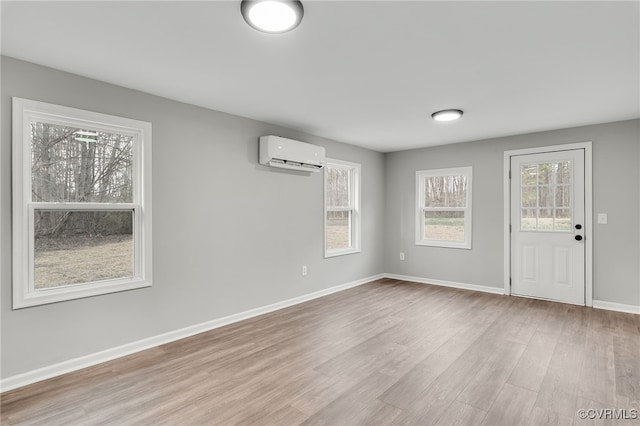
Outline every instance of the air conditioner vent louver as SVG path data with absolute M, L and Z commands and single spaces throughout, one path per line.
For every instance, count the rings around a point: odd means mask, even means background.
M 303 164 L 302 166 L 306 168 L 313 169 L 320 169 L 324 166 L 321 165 L 309 164 Z

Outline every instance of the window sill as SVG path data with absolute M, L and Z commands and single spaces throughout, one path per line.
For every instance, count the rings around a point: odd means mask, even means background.
M 352 254 L 361 252 L 361 248 L 348 248 L 350 249 L 345 249 L 326 251 L 324 257 L 327 258 L 336 257 L 344 255 Z
M 451 242 L 445 241 L 423 240 L 416 241 L 416 245 L 421 246 L 425 246 L 445 248 L 451 248 L 471 250 L 471 242 Z
M 123 280 L 112 280 L 87 284 L 79 284 L 41 290 L 14 296 L 13 309 L 17 309 L 47 304 L 77 299 L 107 294 L 131 290 L 140 288 L 151 287 L 152 283 L 150 281 L 141 279 L 127 279 Z

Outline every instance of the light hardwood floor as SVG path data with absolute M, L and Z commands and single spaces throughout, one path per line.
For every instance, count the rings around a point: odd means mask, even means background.
M 575 415 L 578 409 L 625 409 L 627 418 L 640 408 L 640 316 L 560 304 L 385 279 L 175 342 L 3 394 L 1 404 L 1 424 L 82 425 L 86 424 L 267 425 L 449 425 L 640 424 L 640 419 L 582 421 Z

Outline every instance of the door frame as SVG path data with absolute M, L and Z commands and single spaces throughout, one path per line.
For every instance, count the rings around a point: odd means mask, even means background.
M 585 221 L 584 225 L 585 243 L 585 306 L 593 307 L 593 265 L 592 261 L 593 253 L 593 192 L 592 169 L 592 141 L 520 149 L 504 151 L 504 173 L 503 177 L 504 183 L 504 226 L 503 230 L 504 240 L 504 295 L 511 295 L 511 234 L 510 230 L 511 208 L 511 183 L 509 175 L 512 156 L 571 150 L 584 149 L 585 173 Z

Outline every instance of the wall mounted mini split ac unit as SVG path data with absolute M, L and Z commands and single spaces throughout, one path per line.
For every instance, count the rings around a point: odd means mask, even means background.
M 261 164 L 273 167 L 310 172 L 318 172 L 325 166 L 325 148 L 323 147 L 302 142 L 277 136 L 270 135 L 260 137 L 260 149 L 259 160 Z

